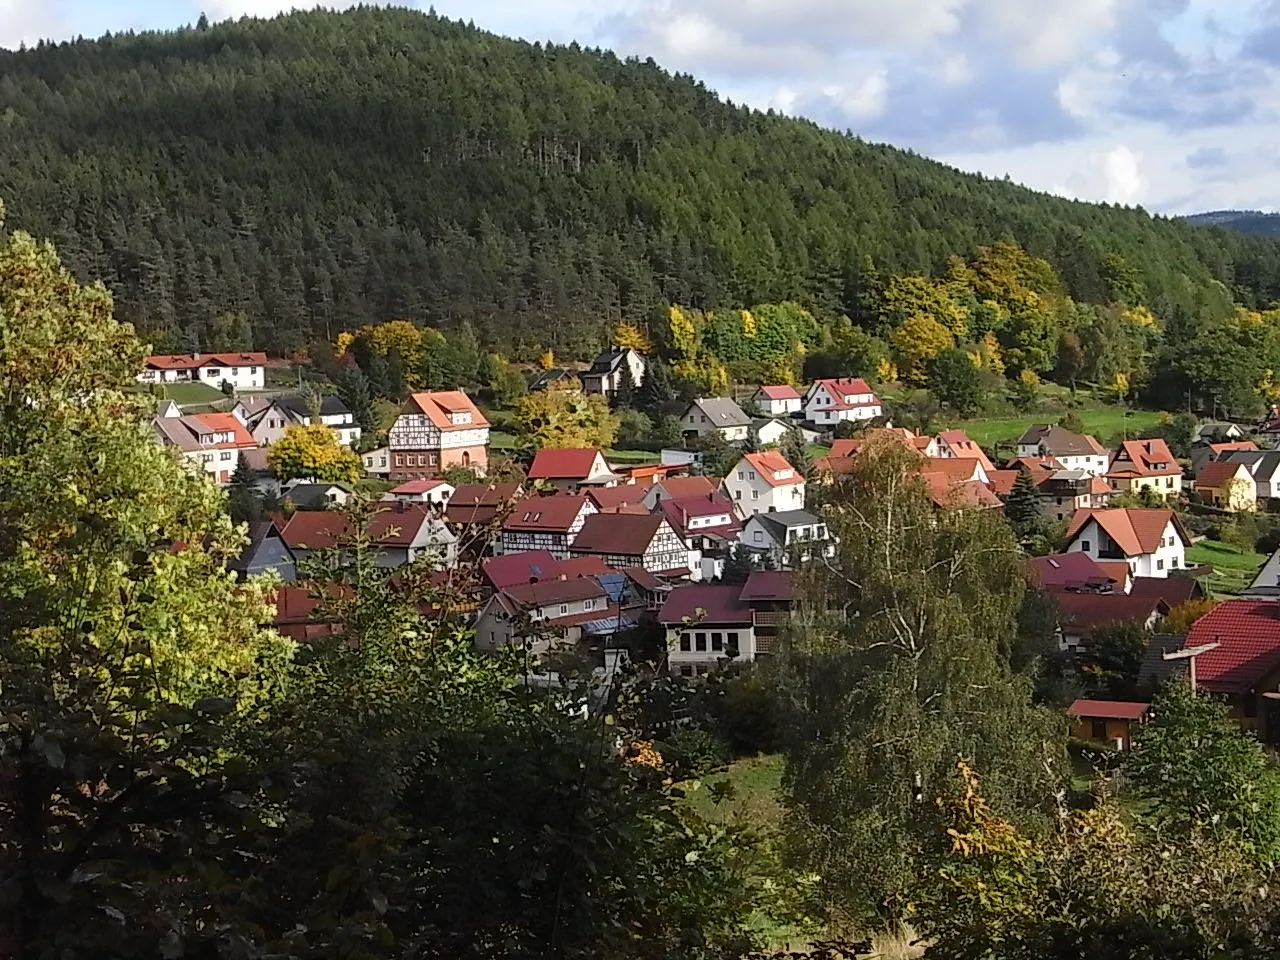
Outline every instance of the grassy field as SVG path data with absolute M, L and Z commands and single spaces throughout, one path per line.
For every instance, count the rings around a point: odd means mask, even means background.
M 1084 425 L 1084 430 L 1105 444 L 1120 439 L 1125 430 L 1132 436 L 1156 424 L 1162 415 L 1154 411 L 1138 410 L 1127 410 L 1117 407 L 1100 406 L 1095 408 L 1082 408 L 1074 411 Z M 1010 444 L 1034 423 L 1057 422 L 1063 413 L 994 418 L 982 418 L 953 422 L 951 426 L 963 429 L 979 445 Z
M 191 382 L 193 383 L 172 383 L 157 385 L 157 399 L 167 399 L 172 400 L 180 405 L 195 404 L 206 404 L 227 399 L 220 390 L 203 383 Z M 139 389 L 149 391 L 150 387 L 142 387 Z
M 765 834 L 777 828 L 782 812 L 780 796 L 783 761 L 780 755 L 773 754 L 741 759 L 732 763 L 726 771 L 706 777 L 697 788 L 690 791 L 687 800 L 698 814 L 713 822 L 751 826 Z M 719 783 L 729 783 L 733 789 L 733 797 L 717 803 L 710 788 Z
M 1204 582 L 1214 595 L 1221 596 L 1238 596 L 1249 584 L 1268 558 L 1261 553 L 1243 552 L 1232 546 L 1217 541 L 1203 540 L 1186 551 L 1186 558 L 1189 563 L 1213 565 L 1215 572 Z

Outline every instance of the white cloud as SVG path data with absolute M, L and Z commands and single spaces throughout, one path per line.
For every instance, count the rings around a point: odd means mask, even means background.
M 1097 36 L 1107 34 L 1116 24 L 1121 0 L 1041 0 L 1035 3 L 1024 0 L 983 0 L 974 3 L 974 13 L 981 26 L 1003 41 L 1015 62 L 1027 68 L 1041 68 L 1063 64 L 1080 55 Z
M 24 44 L 30 46 L 42 39 L 62 39 L 66 34 L 66 26 L 62 16 L 61 3 L 36 2 L 38 0 L 0 0 L 0 48 L 15 49 Z
M 883 115 L 888 103 L 889 87 L 888 70 L 882 66 L 851 85 L 829 85 L 822 90 L 823 95 L 839 108 L 844 115 L 856 120 L 870 119 Z
M 1142 154 L 1125 145 L 1118 145 L 1093 159 L 1103 178 L 1102 197 L 1109 202 L 1129 205 L 1139 201 L 1143 192 L 1144 183 L 1141 171 Z
M 203 11 L 214 21 L 245 16 L 267 18 L 296 9 L 308 9 L 321 6 L 338 9 L 354 6 L 354 2 L 334 2 L 330 0 L 323 2 L 307 2 L 307 0 L 203 0 Z

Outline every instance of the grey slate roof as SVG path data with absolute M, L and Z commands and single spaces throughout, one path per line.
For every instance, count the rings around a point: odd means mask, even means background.
M 1016 442 L 1020 445 L 1043 445 L 1047 454 L 1051 456 L 1086 456 L 1105 455 L 1109 452 L 1100 445 L 1096 439 L 1090 436 L 1077 434 L 1055 424 L 1032 424 Z
M 791 528 L 815 525 L 825 523 L 822 519 L 813 514 L 803 510 L 786 511 L 755 514 L 751 519 L 755 519 L 761 522 L 769 532 L 770 536 L 778 543 L 786 543 L 786 531 Z
M 601 353 L 597 356 L 587 374 L 599 376 L 613 373 L 620 365 L 628 350 L 624 348 L 615 347 Z
M 1181 635 L 1157 634 L 1151 638 L 1144 652 L 1138 675 L 1137 688 L 1140 693 L 1148 696 L 1153 694 L 1170 681 L 1187 673 L 1187 660 L 1164 660 L 1162 654 L 1183 648 L 1186 637 Z
M 717 397 L 695 399 L 686 411 L 696 408 L 708 417 L 709 424 L 718 428 L 737 427 L 749 427 L 753 421 L 736 402 L 729 398 Z
M 290 394 L 276 398 L 276 404 L 282 408 L 300 417 L 309 416 L 309 400 L 306 396 L 299 394 Z M 320 416 L 348 415 L 352 413 L 337 395 L 331 394 L 325 394 L 320 397 Z

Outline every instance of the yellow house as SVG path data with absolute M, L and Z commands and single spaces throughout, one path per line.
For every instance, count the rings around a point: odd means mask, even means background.
M 1134 728 L 1146 721 L 1151 704 L 1141 702 L 1076 699 L 1067 710 L 1071 722 L 1071 734 L 1075 739 L 1085 740 L 1123 750 L 1131 749 Z
M 1121 444 L 1116 453 L 1106 477 L 1113 493 L 1137 495 L 1142 489 L 1147 488 L 1164 497 L 1180 493 L 1182 489 L 1182 468 L 1163 439 L 1156 438 L 1127 441 Z
M 1203 502 L 1231 511 L 1242 512 L 1256 510 L 1258 495 L 1256 483 L 1246 464 L 1227 461 L 1212 461 L 1202 467 L 1195 480 L 1195 490 Z

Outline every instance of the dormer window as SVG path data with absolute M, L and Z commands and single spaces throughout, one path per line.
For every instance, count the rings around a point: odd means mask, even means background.
M 785 470 L 774 471 L 774 480 L 783 480 L 790 479 L 793 475 L 793 471 L 789 469 Z
M 451 423 L 454 425 L 460 425 L 469 424 L 473 421 L 470 411 L 456 411 L 451 414 Z

